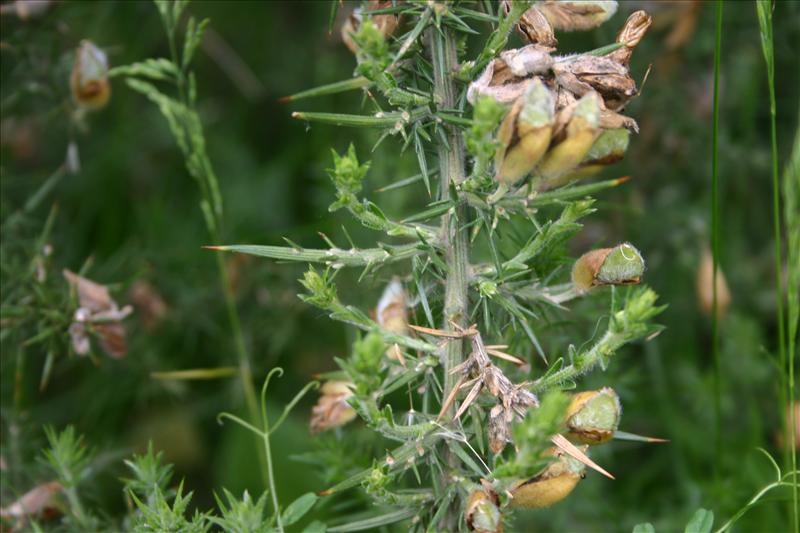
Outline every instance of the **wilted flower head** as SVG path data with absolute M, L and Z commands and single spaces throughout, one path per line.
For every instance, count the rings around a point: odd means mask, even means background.
M 633 284 L 639 283 L 644 272 L 645 264 L 641 254 L 632 244 L 624 243 L 612 248 L 607 248 L 590 251 L 577 260 L 572 270 L 572 279 L 576 289 L 580 292 L 585 292 L 595 286 Z
M 75 352 L 82 356 L 89 353 L 90 347 L 89 334 L 96 333 L 99 337 L 100 343 L 104 351 L 113 358 L 120 358 L 125 356 L 127 352 L 125 327 L 120 322 L 132 312 L 131 306 L 126 306 L 120 309 L 117 304 L 111 297 L 108 288 L 65 269 L 63 275 L 70 285 L 77 291 L 79 306 L 76 310 L 69 331 Z
M 519 483 L 511 489 L 512 498 L 510 505 L 514 507 L 533 508 L 541 508 L 548 507 L 566 498 L 574 489 L 583 476 L 585 469 L 585 465 L 579 461 L 559 451 L 555 448 L 551 448 L 546 454 L 556 456 L 556 460 L 531 479 Z M 580 451 L 585 453 L 589 446 L 579 446 Z
M 594 391 L 586 391 L 573 395 L 566 417 L 566 423 L 570 437 L 584 444 L 600 444 L 611 440 L 618 427 L 621 414 L 621 407 L 618 395 L 613 389 L 607 387 Z
M 353 383 L 349 382 L 332 380 L 324 383 L 320 389 L 320 396 L 316 404 L 312 409 L 310 424 L 311 433 L 316 433 L 344 425 L 356 418 L 356 411 L 347 403 L 347 399 L 353 395 L 352 389 Z
M 106 106 L 111 94 L 111 88 L 108 76 L 109 68 L 106 53 L 89 40 L 83 40 L 77 48 L 70 80 L 70 85 L 73 99 L 80 108 L 87 110 L 96 110 Z

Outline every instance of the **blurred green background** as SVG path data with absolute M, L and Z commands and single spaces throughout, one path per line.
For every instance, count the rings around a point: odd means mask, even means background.
M 112 66 L 169 54 L 155 7 L 150 2 L 60 2 L 41 16 L 26 21 L 2 16 L 2 165 L 2 219 L 7 220 L 63 162 L 70 141 L 79 147 L 81 171 L 63 177 L 41 205 L 3 243 L 4 291 L 13 265 L 25 262 L 52 204 L 58 206 L 49 276 L 92 262 L 86 276 L 111 285 L 118 303 L 132 302 L 131 287 L 146 280 L 168 306 L 163 316 L 146 324 L 142 307 L 128 321 L 130 347 L 126 359 L 90 359 L 58 354 L 47 390 L 37 388 L 46 354 L 33 348 L 17 358 L 18 346 L 2 336 L 2 441 L 4 458 L 16 460 L 3 480 L 4 495 L 41 481 L 42 470 L 33 460 L 45 440 L 40 426 L 74 424 L 99 452 L 97 473 L 87 494 L 111 514 L 123 512 L 121 458 L 153 440 L 186 480 L 200 509 L 213 506 L 213 489 L 262 491 L 253 439 L 240 428 L 215 422 L 220 411 L 242 412 L 242 394 L 237 379 L 196 382 L 154 381 L 150 372 L 235 365 L 236 358 L 212 254 L 198 205 L 199 195 L 159 111 L 116 79 L 108 107 L 87 117 L 85 130 L 75 126 L 65 109 L 73 50 L 81 39 L 89 39 L 107 51 Z M 609 44 L 630 10 L 648 9 L 656 22 L 632 60 L 637 79 L 653 66 L 642 93 L 627 110 L 641 124 L 624 161 L 605 170 L 603 177 L 633 176 L 628 184 L 598 196 L 600 209 L 570 246 L 575 258 L 589 248 L 629 240 L 649 259 L 646 280 L 670 307 L 658 318 L 667 328 L 655 341 L 625 349 L 605 374 L 592 374 L 580 386 L 614 385 L 624 403 L 623 430 L 670 439 L 668 444 L 616 443 L 598 450 L 596 460 L 617 475 L 615 483 L 591 474 L 569 499 L 550 510 L 519 514 L 518 530 L 626 530 L 646 520 L 665 532 L 680 529 L 699 505 L 713 510 L 721 524 L 774 475 L 756 446 L 781 457 L 776 340 L 768 103 L 755 6 L 746 2 L 725 3 L 722 61 L 720 156 L 722 264 L 733 298 L 721 327 L 724 447 L 719 457 L 713 447 L 713 369 L 710 319 L 699 310 L 695 280 L 702 251 L 709 245 L 713 31 L 714 7 L 706 2 L 621 2 L 620 12 L 602 28 L 582 35 L 560 34 L 560 51 L 579 51 Z M 359 91 L 291 104 L 277 103 L 280 96 L 349 77 L 356 63 L 337 35 L 345 5 L 329 34 L 329 2 L 193 2 L 188 11 L 211 19 L 210 30 L 195 61 L 201 114 L 225 203 L 224 243 L 280 244 L 283 236 L 310 248 L 323 246 L 319 231 L 344 244 L 343 224 L 357 244 L 369 245 L 376 236 L 327 209 L 334 191 L 325 173 L 332 148 L 341 153 L 351 141 L 365 159 L 380 133 L 306 124 L 290 119 L 291 110 L 358 111 L 364 99 Z M 296 298 L 303 267 L 227 255 L 257 382 L 276 364 L 287 371 L 271 388 L 270 405 L 279 410 L 316 372 L 334 369 L 333 357 L 347 352 L 354 335 Z M 800 2 L 778 2 L 774 13 L 779 156 L 783 169 L 798 126 Z M 290 458 L 323 446 L 326 439 L 348 438 L 357 446 L 361 429 L 309 439 L 306 420 L 314 394 L 303 401 L 273 440 L 281 502 L 323 487 L 319 468 Z M 390 215 L 408 213 L 428 202 L 423 185 L 372 195 L 374 189 L 416 173 L 414 151 L 398 156 L 401 141 L 390 137 L 373 152 L 366 192 Z M 347 271 L 338 278 L 343 299 L 366 310 L 374 307 L 391 272 L 387 270 L 361 284 Z M 778 531 L 787 524 L 785 494 L 775 494 L 741 521 L 741 531 Z M 581 302 L 599 317 L 607 310 L 607 301 Z M 546 344 L 563 349 L 572 339 L 559 337 L 557 328 Z M 595 323 L 586 323 L 584 339 L 591 338 Z M 718 464 L 719 485 L 714 483 L 713 465 Z M 322 514 L 339 513 L 334 502 Z M 532 376 L 543 370 L 534 360 Z

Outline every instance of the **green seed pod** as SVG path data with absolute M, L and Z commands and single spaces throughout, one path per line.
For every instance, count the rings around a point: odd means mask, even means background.
M 513 497 L 509 506 L 533 509 L 548 507 L 566 498 L 574 489 L 583 476 L 585 468 L 584 464 L 566 455 L 560 455 L 557 460 L 552 463 L 541 472 L 529 480 L 520 482 L 510 490 Z M 585 453 L 588 446 L 584 446 L 578 447 Z M 552 455 L 556 453 L 552 448 L 548 453 Z
M 566 129 L 566 136 L 561 142 L 550 149 L 537 169 L 534 185 L 535 190 L 540 191 L 550 189 L 567 183 L 569 174 L 577 167 L 587 154 L 597 138 L 599 131 L 598 127 L 600 115 L 600 97 L 594 92 L 589 92 L 574 104 L 574 108 L 566 108 L 560 113 L 569 117 Z
M 538 78 L 534 78 L 529 84 L 524 95 L 517 100 L 499 128 L 498 137 L 500 144 L 496 154 L 497 181 L 512 186 L 529 174 L 547 151 L 551 138 L 553 123 L 555 102 L 552 94 Z
M 579 292 L 585 292 L 595 286 L 633 284 L 639 283 L 645 267 L 644 260 L 638 250 L 632 244 L 624 243 L 612 248 L 594 250 L 585 254 L 578 259 L 573 267 L 572 276 L 573 283 Z
M 496 495 L 491 494 L 484 490 L 479 489 L 473 491 L 470 495 L 465 510 L 465 516 L 468 529 L 477 533 L 503 533 L 503 526 L 501 514 L 497 504 L 497 499 Z
M 628 129 L 624 128 L 613 128 L 615 129 L 604 130 L 594 143 L 578 167 L 564 179 L 567 182 L 585 178 L 595 174 L 607 166 L 620 160 L 624 155 L 629 145 L 630 133 Z
M 606 387 L 595 391 L 587 391 L 575 394 L 567 411 L 566 422 L 570 437 L 579 442 L 592 445 L 605 443 L 613 438 L 614 433 L 618 428 L 621 412 L 621 405 L 618 396 L 614 390 Z

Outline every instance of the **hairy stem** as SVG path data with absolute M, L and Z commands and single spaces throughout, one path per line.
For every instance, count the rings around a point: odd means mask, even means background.
M 469 281 L 467 276 L 468 258 L 468 234 L 464 227 L 467 217 L 467 204 L 463 201 L 458 201 L 457 209 L 442 216 L 441 236 L 447 267 L 447 275 L 445 287 L 444 318 L 443 330 L 453 330 L 455 325 L 465 327 L 468 314 L 468 295 Z M 456 44 L 450 30 L 444 26 L 440 32 L 432 28 L 428 34 L 434 74 L 436 107 L 450 109 L 455 107 L 456 88 L 452 76 L 457 66 Z M 454 127 L 440 124 L 446 130 L 447 145 L 441 144 L 437 147 L 440 170 L 440 198 L 456 201 L 454 187 L 465 179 L 464 160 L 464 145 L 461 132 Z M 443 397 L 447 397 L 455 384 L 456 376 L 449 371 L 463 361 L 463 340 L 454 340 L 446 344 L 441 358 L 444 375 L 444 390 Z M 445 528 L 453 529 L 458 522 L 457 509 L 451 508 L 444 523 Z M 448 454 L 448 462 L 454 469 L 460 464 L 455 454 Z M 450 417 L 455 406 L 451 406 L 445 416 Z M 445 480 L 446 487 L 449 480 Z

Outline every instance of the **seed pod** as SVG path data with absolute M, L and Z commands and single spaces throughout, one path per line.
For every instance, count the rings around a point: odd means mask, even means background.
M 470 495 L 466 505 L 464 515 L 469 530 L 478 533 L 503 533 L 502 517 L 497 504 L 497 495 L 482 489 L 476 489 Z
M 572 280 L 575 287 L 579 292 L 585 292 L 595 286 L 633 284 L 639 283 L 645 267 L 644 260 L 638 250 L 632 244 L 624 243 L 612 248 L 607 248 L 590 251 L 579 258 L 574 265 L 572 273 Z
M 502 52 L 499 58 L 495 59 L 489 63 L 484 71 L 477 79 L 470 83 L 467 94 L 467 99 L 473 106 L 480 96 L 488 96 L 505 105 L 511 104 L 524 95 L 533 76 L 548 73 L 553 65 L 553 59 L 545 49 L 534 45 L 529 45 L 518 49 L 512 49 Z
M 711 251 L 707 248 L 703 251 L 697 272 L 696 283 L 696 287 L 698 302 L 701 310 L 706 316 L 710 316 L 713 311 L 714 306 L 713 299 L 713 257 Z M 726 279 L 723 272 L 718 265 L 716 281 L 717 304 L 716 311 L 718 321 L 723 319 L 731 302 L 731 296 Z
M 533 6 L 524 13 L 520 18 L 517 25 L 517 29 L 524 39 L 533 44 L 535 44 L 549 50 L 555 50 L 558 43 L 554 34 L 554 30 L 551 24 L 542 12 L 537 6 Z M 510 0 L 505 0 L 503 4 L 507 14 L 510 9 Z
M 316 433 L 344 425 L 356 418 L 356 411 L 348 404 L 347 399 L 353 395 L 352 388 L 354 383 L 334 380 L 324 383 L 320 389 L 321 394 L 316 405 L 312 409 L 310 424 L 311 433 Z
M 342 40 L 349 50 L 355 54 L 358 52 L 358 47 L 352 38 L 352 34 L 357 33 L 364 15 L 369 16 L 377 28 L 384 36 L 388 36 L 394 33 L 400 22 L 400 16 L 393 14 L 383 14 L 369 15 L 370 11 L 394 7 L 392 0 L 368 0 L 365 12 L 360 8 L 356 8 L 346 20 L 341 29 L 341 36 Z
M 630 132 L 625 128 L 614 128 L 616 129 L 605 130 L 601 133 L 588 152 L 580 164 L 565 180 L 572 181 L 585 178 L 595 174 L 607 166 L 616 162 L 622 159 L 629 145 Z
M 537 4 L 534 8 L 539 10 L 555 30 L 570 31 L 580 31 L 595 28 L 612 17 L 617 11 L 617 2 L 612 0 L 564 1 L 547 0 Z
M 564 454 L 560 454 L 557 459 L 542 471 L 531 479 L 519 483 L 510 490 L 513 497 L 509 506 L 527 508 L 543 508 L 548 507 L 566 498 L 574 489 L 583 476 L 585 468 L 584 464 Z M 578 448 L 585 453 L 588 446 L 584 445 Z M 552 449 L 547 454 L 553 455 L 557 453 Z
M 629 64 L 630 58 L 634 50 L 646 33 L 652 24 L 652 20 L 651 16 L 641 9 L 631 14 L 617 36 L 616 42 L 623 45 L 623 47 L 611 53 L 607 57 L 625 66 Z
M 587 391 L 575 394 L 567 411 L 566 422 L 570 437 L 579 442 L 592 445 L 604 443 L 612 439 L 615 431 L 617 430 L 621 413 L 621 407 L 618 396 L 614 390 L 606 387 L 595 391 Z
M 488 430 L 489 446 L 494 454 L 501 454 L 510 438 L 510 422 L 508 414 L 502 403 L 498 403 L 491 410 L 489 415 Z
M 379 301 L 376 311 L 377 323 L 390 332 L 402 335 L 408 335 L 410 331 L 408 327 L 408 320 L 407 297 L 406 292 L 401 282 L 397 279 L 393 279 L 386 287 Z M 402 355 L 399 346 L 395 344 L 387 349 L 386 355 L 391 359 L 396 360 L 402 360 Z
M 599 133 L 598 123 L 601 105 L 600 98 L 595 92 L 590 92 L 585 95 L 572 106 L 562 109 L 556 117 L 556 129 L 561 124 L 566 123 L 566 134 L 563 140 L 548 151 L 536 172 L 536 177 L 534 181 L 534 188 L 538 191 L 546 190 L 567 183 L 566 177 L 573 171 L 584 158 L 594 143 Z
M 70 79 L 70 85 L 73 99 L 78 106 L 85 110 L 98 110 L 106 105 L 111 95 L 111 88 L 108 78 L 108 63 L 106 54 L 89 40 L 82 40 L 76 51 L 74 63 Z
M 513 185 L 529 174 L 533 170 L 547 150 L 551 139 L 554 113 L 554 97 L 539 79 L 535 78 L 529 85 L 524 96 L 517 101 L 502 123 L 498 132 L 498 139 L 501 144 L 496 154 L 497 181 L 509 185 Z

